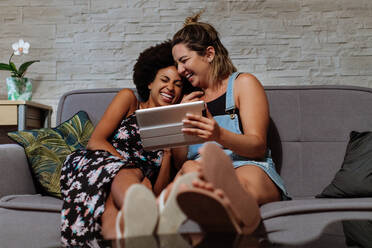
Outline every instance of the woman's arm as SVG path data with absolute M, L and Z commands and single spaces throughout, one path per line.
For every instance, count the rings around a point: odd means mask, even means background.
M 207 141 L 214 141 L 242 156 L 254 159 L 259 159 L 264 157 L 266 150 L 266 144 L 267 130 L 269 122 L 269 112 L 267 98 L 261 83 L 251 74 L 242 74 L 235 80 L 234 93 L 235 101 L 238 108 L 244 134 L 237 134 L 230 131 L 219 126 L 217 122 L 213 118 L 207 110 L 207 118 L 190 114 L 185 122 L 186 123 L 197 127 L 199 128 L 185 128 L 183 132 L 197 135 Z
M 252 74 L 242 74 L 235 80 L 234 94 L 236 105 L 239 109 L 239 114 L 243 130 L 242 129 L 243 135 L 239 135 L 222 128 L 217 142 L 230 149 L 236 153 L 243 156 L 255 159 L 259 159 L 264 157 L 266 152 L 267 138 L 267 133 L 269 122 L 269 107 L 265 91 L 260 82 Z
M 171 148 L 172 156 L 172 161 L 174 166 L 177 170 L 177 171 L 182 167 L 183 163 L 187 160 L 188 146 L 185 146 L 181 147 Z M 204 95 L 204 91 L 197 90 L 183 96 L 181 103 L 186 103 L 200 101 L 200 97 Z
M 157 197 L 161 192 L 171 181 L 170 175 L 171 171 L 171 158 L 172 154 L 170 150 L 171 149 L 164 149 L 164 151 L 161 165 L 158 177 L 156 180 L 153 190 L 154 193 Z
M 135 110 L 137 105 L 137 101 L 136 97 L 133 92 L 129 89 L 123 89 L 116 95 L 106 110 L 103 116 L 95 128 L 93 133 L 88 142 L 87 149 L 94 150 L 99 150 L 97 149 L 105 150 L 116 156 L 121 157 L 121 156 L 111 144 L 106 140 L 113 132 L 117 127 L 124 116 L 127 116 Z

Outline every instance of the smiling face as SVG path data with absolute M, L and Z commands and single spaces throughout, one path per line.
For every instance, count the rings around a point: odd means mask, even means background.
M 208 87 L 208 80 L 211 68 L 210 63 L 213 59 L 214 53 L 212 54 L 207 50 L 205 55 L 201 56 L 195 51 L 190 50 L 185 44 L 179 43 L 172 48 L 173 57 L 177 64 L 178 73 L 185 78 L 195 87 L 205 88 Z
M 153 82 L 148 85 L 150 91 L 150 95 L 148 101 L 149 107 L 153 107 L 173 104 L 178 103 L 182 95 L 183 82 L 182 81 L 180 75 L 179 75 L 175 66 L 169 66 L 158 71 L 155 78 Z

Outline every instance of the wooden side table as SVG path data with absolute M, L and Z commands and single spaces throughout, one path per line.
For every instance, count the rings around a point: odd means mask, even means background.
M 10 140 L 7 136 L 7 132 L 18 130 L 35 129 L 44 127 L 45 128 L 49 128 L 51 125 L 51 121 L 52 107 L 50 106 L 31 101 L 15 100 L 17 101 L 9 100 L 0 100 L 0 144 L 9 143 L 15 143 L 10 141 Z

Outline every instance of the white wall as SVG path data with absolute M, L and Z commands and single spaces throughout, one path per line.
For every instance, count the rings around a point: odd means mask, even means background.
M 0 62 L 7 62 L 12 51 L 11 44 L 21 38 L 31 43 L 30 54 L 14 60 L 18 66 L 21 60 L 41 59 L 40 63 L 32 65 L 26 75 L 34 80 L 34 100 L 46 104 L 52 105 L 55 111 L 60 96 L 65 92 L 73 89 L 132 86 L 132 67 L 138 54 L 147 47 L 170 37 L 182 26 L 184 18 L 202 8 L 207 8 L 201 20 L 211 23 L 216 27 L 238 70 L 255 74 L 264 85 L 297 85 L 334 84 L 372 87 L 372 0 L 366 0 L 214 0 L 202 1 L 190 0 L 13 0 L 0 0 Z M 11 74 L 0 70 L 0 98 L 6 98 L 5 78 Z

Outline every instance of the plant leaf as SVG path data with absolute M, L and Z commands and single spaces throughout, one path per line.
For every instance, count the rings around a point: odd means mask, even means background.
M 10 65 L 9 64 L 1 63 L 0 64 L 0 70 L 3 70 L 12 71 L 12 69 Z
M 23 77 L 28 67 L 32 64 L 36 62 L 40 62 L 40 60 L 32 60 L 34 61 L 29 61 L 22 64 L 19 69 L 18 74 L 22 77 Z
M 12 62 L 11 61 L 9 65 L 11 66 L 12 70 L 12 71 L 17 72 L 17 69 L 14 63 Z

